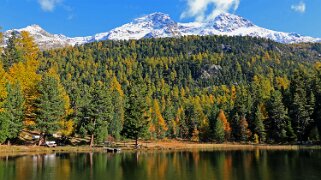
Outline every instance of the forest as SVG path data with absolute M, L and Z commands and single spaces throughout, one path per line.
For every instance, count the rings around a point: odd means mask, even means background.
M 102 143 L 108 138 L 118 141 L 128 139 L 136 140 L 140 139 L 151 140 L 176 139 L 198 142 L 216 142 L 291 143 L 320 142 L 321 128 L 321 44 L 280 44 L 269 40 L 248 37 L 198 36 L 120 41 L 103 41 L 63 48 L 40 51 L 33 39 L 26 31 L 18 35 L 13 33 L 6 46 L 0 49 L 1 54 L 0 59 L 0 143 L 17 143 L 22 131 L 34 131 L 40 134 L 39 146 L 52 134 L 59 134 L 63 141 L 75 137 L 89 137 L 91 146 Z

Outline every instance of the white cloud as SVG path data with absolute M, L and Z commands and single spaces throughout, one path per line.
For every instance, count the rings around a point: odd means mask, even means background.
M 291 8 L 292 10 L 300 13 L 305 13 L 306 9 L 306 4 L 305 3 L 301 1 L 300 3 L 292 5 Z
M 210 20 L 222 13 L 228 12 L 229 10 L 233 9 L 234 11 L 238 9 L 240 2 L 240 0 L 184 0 L 187 1 L 187 9 L 181 14 L 181 18 L 193 17 L 198 21 Z M 213 8 L 211 9 L 208 8 Z
M 40 5 L 42 9 L 42 10 L 46 11 L 50 11 L 49 12 L 54 10 L 55 7 L 63 1 L 64 0 L 38 0 L 38 2 Z

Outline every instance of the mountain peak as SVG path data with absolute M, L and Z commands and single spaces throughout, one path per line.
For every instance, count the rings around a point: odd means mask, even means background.
M 258 37 L 272 40 L 281 43 L 292 43 L 315 42 L 321 42 L 321 39 L 304 36 L 294 33 L 279 32 L 267 29 L 254 25 L 253 23 L 246 19 L 237 15 L 227 13 L 223 13 L 219 15 L 212 20 L 205 22 L 178 23 L 171 19 L 169 15 L 161 12 L 157 12 L 133 20 L 133 21 L 111 30 L 107 32 L 100 33 L 92 36 L 71 38 L 58 34 L 50 34 L 38 25 L 34 24 L 21 29 L 15 29 L 4 32 L 4 38 L 5 42 L 11 35 L 11 32 L 15 31 L 15 32 L 20 33 L 21 31 L 25 31 L 29 32 L 41 49 L 48 49 L 62 47 L 69 45 L 83 44 L 91 42 L 106 40 L 124 40 L 148 38 L 156 38 L 175 37 L 193 35 L 203 36 L 210 35 L 242 36 Z
M 152 13 L 141 17 L 135 19 L 135 21 L 144 21 L 148 20 L 153 21 L 160 21 L 168 19 L 171 19 L 169 15 L 164 13 L 158 12 L 154 12 L 156 13 Z
M 246 19 L 237 15 L 227 13 L 223 13 L 219 15 L 213 20 L 209 21 L 210 26 L 211 25 L 217 30 L 221 32 L 231 32 L 237 30 L 235 29 L 243 28 L 247 28 L 255 26 L 253 23 Z
M 153 26 L 156 26 L 156 28 L 161 28 L 168 25 L 173 24 L 177 23 L 176 22 L 172 20 L 170 16 L 167 14 L 162 13 L 158 12 L 154 13 L 138 18 L 133 21 L 134 24 L 144 23 L 148 23 Z
M 35 32 L 44 31 L 44 29 L 38 25 L 36 24 L 32 24 L 34 25 L 30 25 L 24 28 L 18 29 L 18 31 L 25 31 L 32 32 L 37 31 Z

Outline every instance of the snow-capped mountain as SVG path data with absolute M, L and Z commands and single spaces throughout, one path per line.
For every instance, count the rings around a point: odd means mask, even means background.
M 138 18 L 131 22 L 111 30 L 112 31 L 97 34 L 92 36 L 71 38 L 60 34 L 51 34 L 47 32 L 38 25 L 32 25 L 25 28 L 6 31 L 4 34 L 5 41 L 9 38 L 12 32 L 20 33 L 22 31 L 28 31 L 34 38 L 36 42 L 40 47 L 42 49 L 47 49 L 61 47 L 68 45 L 84 44 L 86 43 L 105 40 L 124 40 L 148 38 L 156 38 L 175 37 L 191 35 L 216 35 L 239 36 L 246 36 L 259 37 L 273 40 L 277 42 L 284 43 L 320 42 L 321 42 L 321 38 L 314 38 L 293 33 L 278 32 L 257 26 L 248 20 L 236 15 L 225 13 L 221 14 L 211 21 L 205 22 L 178 23 L 171 19 L 169 15 L 161 13 L 154 13 L 149 15 Z
M 38 25 L 31 25 L 21 29 L 15 29 L 6 31 L 3 35 L 5 41 L 13 34 L 11 33 L 16 33 L 18 34 L 23 31 L 25 31 L 29 32 L 41 49 L 49 49 L 67 46 L 68 45 L 72 45 L 72 46 L 78 43 L 81 44 L 87 43 L 91 38 L 92 37 L 82 37 L 70 38 L 65 36 L 61 34 L 51 34 L 46 31 L 43 29 Z

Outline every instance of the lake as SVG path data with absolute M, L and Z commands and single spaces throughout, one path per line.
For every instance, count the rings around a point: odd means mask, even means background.
M 163 179 L 170 180 L 209 180 L 222 179 L 226 180 L 230 179 L 247 180 L 275 180 L 279 179 L 286 180 L 292 180 L 299 179 L 306 180 L 321 179 L 321 150 L 284 151 L 266 150 L 239 151 L 235 150 L 231 151 L 198 151 L 193 151 L 165 152 L 160 151 L 146 152 L 124 152 L 115 154 L 105 153 L 63 153 L 13 156 L 0 156 L 0 180 L 63 180 L 67 179 L 76 180 L 136 180 L 142 180 L 146 179 L 153 180 L 159 180 Z

